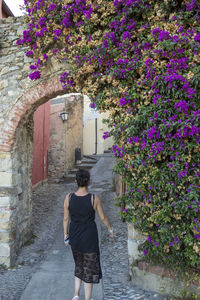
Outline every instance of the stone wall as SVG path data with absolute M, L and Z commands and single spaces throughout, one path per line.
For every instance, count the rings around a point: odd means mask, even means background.
M 74 168 L 75 158 L 75 148 L 77 147 L 82 149 L 83 141 L 83 132 L 82 134 L 83 126 L 83 97 L 78 94 L 73 95 L 65 95 L 61 97 L 51 100 L 50 130 L 50 144 L 48 152 L 48 180 L 57 180 L 66 177 L 70 169 Z M 68 112 L 68 120 L 64 122 L 61 119 L 59 115 L 62 111 Z
M 4 187 L 0 186 L 0 247 L 1 263 L 8 265 L 13 264 L 18 251 L 25 241 L 31 237 L 32 190 L 32 184 L 31 180 L 32 176 L 32 162 L 33 140 L 33 114 L 31 114 L 22 119 L 15 136 L 15 141 L 11 153 L 0 153 L 1 165 L 0 171 L 2 175 L 0 182 Z
M 69 119 L 67 125 L 67 139 L 68 137 L 67 146 L 67 157 L 68 161 L 67 163 L 69 170 L 73 168 L 75 163 L 75 148 L 79 148 L 81 149 L 81 153 L 83 153 L 83 96 L 79 94 L 75 94 L 73 95 L 69 95 L 68 101 L 66 101 L 66 110 L 69 114 Z
M 124 190 L 123 184 L 122 181 L 122 176 L 118 174 L 115 174 L 115 187 L 118 198 L 119 197 L 123 194 Z
M 29 66 L 32 61 L 24 55 L 28 49 L 17 47 L 16 42 L 25 29 L 23 17 L 18 18 L 9 18 L 0 20 L 0 264 L 4 264 L 8 266 L 14 264 L 16 255 L 21 246 L 31 235 L 31 216 L 32 212 L 31 193 L 32 150 L 33 116 L 34 111 L 42 104 L 55 97 L 64 94 L 59 78 L 59 74 L 69 69 L 68 65 L 63 63 L 61 64 L 55 61 L 48 62 L 42 69 L 43 78 L 37 81 L 32 81 L 28 78 L 29 70 Z
M 145 261 L 143 253 L 138 251 L 138 247 L 147 237 L 143 234 L 139 233 L 135 228 L 133 224 L 128 224 L 128 246 L 129 266 L 129 270 L 130 276 L 133 282 L 145 289 L 154 291 L 159 293 L 176 297 L 180 297 L 182 294 L 182 292 L 187 290 L 190 293 L 195 295 L 200 296 L 200 292 L 198 288 L 200 285 L 200 277 L 194 280 L 188 284 L 186 279 L 177 274 L 173 270 L 168 269 L 164 266 L 158 265 L 153 265 Z
M 63 96 L 62 98 L 51 99 L 50 104 L 50 135 L 49 139 L 48 160 L 47 164 L 48 166 L 48 179 L 49 181 L 53 181 L 62 178 L 66 173 L 66 124 L 64 123 L 63 122 L 59 116 L 60 112 L 64 111 L 65 109 L 65 102 Z
M 14 186 L 16 186 L 18 190 L 18 194 L 16 206 L 16 213 L 15 217 L 16 221 L 16 230 L 15 245 L 14 249 L 16 254 L 25 241 L 26 241 L 30 238 L 32 234 L 31 229 L 32 201 L 32 164 L 33 142 L 33 125 L 34 127 L 33 118 L 33 114 L 28 114 L 21 122 L 16 133 L 16 137 L 14 145 L 12 151 L 13 165 L 12 169 L 14 174 Z

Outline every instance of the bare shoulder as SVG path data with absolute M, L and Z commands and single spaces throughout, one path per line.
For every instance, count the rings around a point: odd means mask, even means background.
M 70 193 L 66 194 L 65 200 L 68 199 L 69 199 Z
M 68 206 L 69 202 L 69 195 L 71 194 L 66 194 L 66 196 L 64 202 L 64 206 Z
M 98 195 L 94 193 L 94 195 L 93 193 L 94 197 L 93 199 L 94 199 L 93 207 L 96 211 L 99 205 L 100 199 Z
M 95 196 L 95 201 L 97 202 L 101 202 L 101 201 L 100 197 L 96 194 L 94 194 Z
M 95 200 L 99 201 L 100 199 L 98 195 L 96 194 L 94 194 L 95 198 Z

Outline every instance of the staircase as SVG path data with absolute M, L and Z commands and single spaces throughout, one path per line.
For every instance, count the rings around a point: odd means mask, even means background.
M 68 176 L 64 178 L 64 182 L 70 183 L 75 181 L 76 175 L 75 175 L 79 168 L 80 169 L 85 169 L 90 170 L 97 162 L 97 158 L 96 160 L 95 155 L 90 155 L 92 156 L 83 156 L 83 159 L 81 161 L 77 161 L 74 168 L 71 171 L 70 169 Z

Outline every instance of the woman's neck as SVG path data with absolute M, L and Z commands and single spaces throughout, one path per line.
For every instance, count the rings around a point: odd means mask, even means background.
M 78 189 L 76 193 L 80 195 L 84 195 L 88 193 L 88 187 L 78 187 Z

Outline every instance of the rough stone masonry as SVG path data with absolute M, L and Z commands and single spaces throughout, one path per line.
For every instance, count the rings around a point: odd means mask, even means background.
M 16 45 L 16 41 L 23 33 L 26 28 L 24 22 L 24 17 L 19 18 L 9 18 L 0 20 L 0 264 L 4 264 L 7 266 L 14 264 L 17 253 L 23 243 L 29 239 L 31 235 L 31 213 L 32 209 L 31 190 L 32 153 L 33 137 L 33 114 L 37 107 L 56 96 L 64 94 L 59 78 L 59 74 L 69 69 L 68 65 L 54 61 L 49 62 L 42 70 L 43 75 L 41 80 L 31 81 L 28 76 L 29 72 L 29 66 L 32 60 L 25 55 L 27 50 L 25 47 L 21 48 Z

